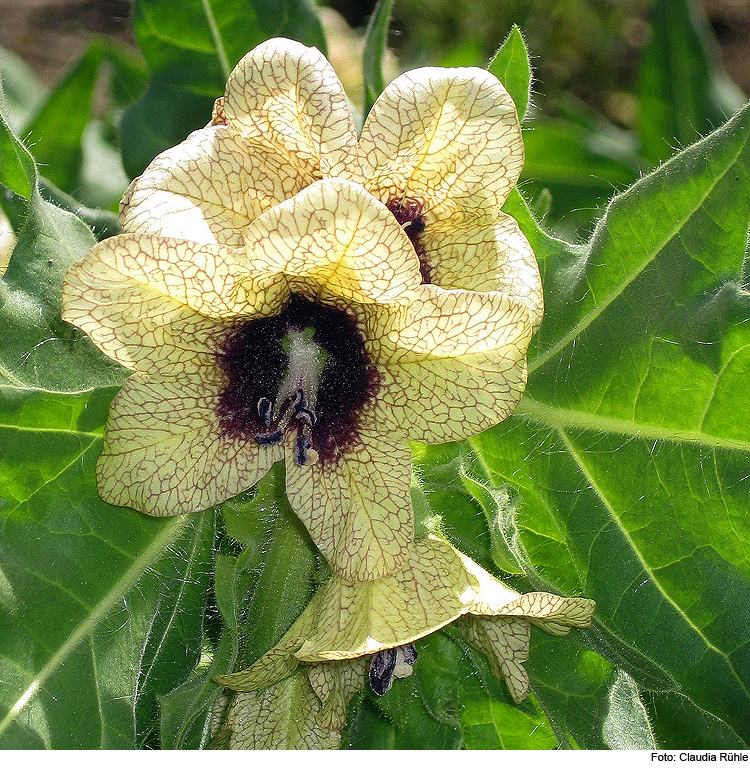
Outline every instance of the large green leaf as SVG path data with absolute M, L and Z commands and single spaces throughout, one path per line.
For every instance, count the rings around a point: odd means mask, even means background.
M 545 280 L 547 313 L 530 360 L 528 389 L 515 419 L 473 440 L 471 447 L 490 475 L 493 488 L 509 490 L 511 509 L 504 518 L 515 541 L 508 549 L 521 565 L 529 564 L 556 589 L 597 599 L 598 650 L 646 688 L 682 695 L 744 743 L 750 744 L 750 624 L 744 614 L 750 591 L 750 566 L 745 538 L 750 530 L 750 506 L 745 482 L 750 468 L 750 419 L 743 398 L 749 390 L 750 296 L 742 284 L 748 229 L 750 106 L 719 130 L 676 157 L 613 201 L 584 252 L 571 251 L 567 260 L 550 265 L 543 249 L 539 254 Z M 695 730 L 675 733 L 671 748 L 700 747 L 709 724 L 695 716 Z
M 278 3 L 266 0 L 187 0 L 181 3 L 177 14 L 172 0 L 137 0 L 134 5 L 133 21 L 140 48 L 147 62 L 151 78 L 145 93 L 123 116 L 120 128 L 124 168 L 131 177 L 137 176 L 159 152 L 182 141 L 191 132 L 209 122 L 214 100 L 223 94 L 225 82 L 231 70 L 246 52 L 269 37 L 278 36 L 290 37 L 325 51 L 325 38 L 312 0 L 284 0 Z
M 98 498 L 93 477 L 107 408 L 125 374 L 59 318 L 61 281 L 67 267 L 93 245 L 93 235 L 75 215 L 44 200 L 37 187 L 36 173 L 18 139 L 9 145 L 18 152 L 0 159 L 0 181 L 26 180 L 30 196 L 17 201 L 21 232 L 7 272 L 0 282 L 0 641 L 0 746 L 8 748 L 126 748 L 151 739 L 156 698 L 189 676 L 200 652 L 213 532 L 212 513 L 157 521 L 131 510 L 106 505 Z

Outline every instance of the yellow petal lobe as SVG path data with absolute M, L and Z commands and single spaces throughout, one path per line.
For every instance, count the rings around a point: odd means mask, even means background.
M 411 456 L 405 441 L 392 443 L 364 430 L 360 430 L 359 440 L 345 447 L 336 462 L 295 465 L 292 440 L 287 441 L 287 494 L 290 504 L 307 528 L 311 537 L 334 571 L 349 581 L 367 581 L 389 575 L 406 563 L 409 557 L 409 546 L 413 538 L 413 518 L 410 491 Z
M 526 383 L 526 351 L 532 334 L 527 307 L 501 294 L 446 290 L 425 284 L 406 302 L 367 310 L 368 345 L 383 377 L 377 404 L 378 424 L 385 429 L 402 428 L 407 430 L 411 440 L 433 444 L 463 439 L 487 429 L 503 420 L 514 408 L 520 399 Z
M 498 80 L 486 71 L 478 68 L 422 68 L 401 75 L 388 85 L 369 113 L 360 138 L 360 146 L 365 186 L 382 201 L 412 199 L 423 204 L 427 223 L 450 219 L 457 214 L 467 217 L 495 217 L 516 181 L 523 165 L 523 147 L 520 128 L 513 101 Z
M 224 112 L 231 128 L 241 136 L 283 155 L 303 173 L 312 179 L 342 175 L 357 168 L 356 130 L 343 88 L 331 65 L 318 50 L 287 39 L 275 38 L 257 46 L 238 63 L 228 80 L 224 100 Z
M 300 661 L 309 662 L 337 659 L 348 659 L 412 642 L 452 622 L 468 609 L 477 594 L 476 580 L 465 571 L 460 558 L 447 542 L 432 536 L 416 541 L 412 549 L 409 565 L 390 576 L 365 583 L 351 583 L 338 577 L 333 577 L 326 586 L 324 594 L 317 604 L 314 628 L 295 655 Z
M 537 263 L 529 243 L 512 217 L 501 213 L 493 224 L 475 223 L 456 223 L 424 230 L 422 240 L 431 282 L 446 289 L 464 289 L 476 291 L 498 291 L 525 305 L 528 310 L 533 332 L 541 325 L 544 304 L 541 280 Z
M 145 232 L 170 237 L 187 239 L 207 244 L 216 243 L 238 247 L 242 245 L 245 229 L 252 220 L 266 209 L 294 195 L 314 180 L 288 160 L 244 141 L 227 127 L 219 125 L 195 131 L 182 143 L 158 155 L 141 176 L 134 180 L 124 195 L 120 208 L 120 222 L 126 232 Z
M 246 233 L 245 250 L 255 273 L 285 273 L 292 290 L 323 302 L 369 302 L 395 299 L 421 283 L 418 259 L 408 238 L 386 207 L 359 185 L 342 179 L 328 179 L 311 185 L 298 195 L 267 211 L 250 225 Z
M 213 506 L 253 486 L 283 454 L 274 448 L 257 446 L 253 441 L 232 440 L 222 435 L 216 410 L 216 397 L 223 380 L 219 371 L 207 371 L 166 380 L 152 379 L 137 374 L 130 377 L 111 404 L 105 433 L 103 452 L 97 463 L 97 485 L 103 499 L 113 504 L 132 507 L 153 516 L 169 516 L 193 512 Z
M 317 720 L 321 707 L 321 702 L 309 682 L 306 673 L 298 673 L 261 692 L 247 692 L 237 694 L 229 706 L 222 730 L 216 740 L 222 740 L 225 747 L 232 750 L 303 749 L 325 750 L 337 749 L 341 741 L 340 733 L 318 724 Z

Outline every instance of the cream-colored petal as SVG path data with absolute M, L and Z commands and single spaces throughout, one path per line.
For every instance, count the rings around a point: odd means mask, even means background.
M 340 734 L 320 725 L 317 720 L 321 708 L 321 704 L 305 673 L 301 672 L 274 685 L 262 692 L 244 692 L 237 694 L 230 704 L 219 739 L 226 739 L 226 748 L 234 750 L 268 750 L 338 749 L 341 741 Z
M 343 175 L 357 170 L 356 130 L 343 88 L 332 67 L 318 50 L 287 39 L 275 38 L 257 46 L 240 61 L 228 79 L 224 102 L 224 112 L 231 129 L 243 137 L 273 148 L 311 179 Z
M 541 324 L 543 312 L 543 291 L 538 267 L 531 247 L 513 218 L 501 212 L 494 224 L 466 223 L 451 224 L 448 229 L 425 229 L 420 238 L 425 254 L 423 261 L 427 265 L 431 282 L 446 289 L 464 289 L 478 291 L 499 291 L 524 304 L 528 309 L 533 331 Z
M 365 186 L 383 202 L 413 200 L 423 206 L 422 215 L 426 226 L 460 215 L 474 218 L 495 216 L 515 183 L 523 165 L 523 145 L 514 103 L 505 89 L 494 76 L 481 68 L 422 68 L 401 75 L 387 86 L 368 115 L 360 140 L 360 147 Z
M 271 149 L 261 149 L 239 137 L 226 126 L 209 126 L 193 133 L 182 143 L 158 155 L 140 177 L 134 180 L 124 195 L 120 207 L 120 221 L 125 232 L 142 232 L 206 243 L 219 243 L 238 247 L 242 245 L 246 226 L 258 215 L 268 208 L 296 194 L 313 180 L 296 166 Z
M 282 272 L 287 276 L 291 288 L 313 299 L 360 302 L 384 301 L 395 299 L 421 283 L 418 258 L 409 239 L 385 206 L 357 184 L 343 179 L 327 179 L 313 184 L 296 196 L 267 211 L 255 220 L 247 230 L 245 250 L 254 270 L 271 275 Z
M 529 694 L 529 676 L 522 663 L 529 659 L 530 625 L 526 620 L 510 618 L 493 619 L 470 616 L 465 616 L 458 623 L 463 635 L 469 644 L 484 654 L 488 658 L 493 675 L 500 680 L 504 679 L 514 702 L 519 703 Z
M 151 235 L 122 234 L 98 243 L 85 257 L 73 264 L 66 275 L 63 287 L 62 318 L 85 331 L 102 351 L 126 367 L 147 372 L 156 366 L 162 371 L 172 372 L 181 368 L 181 351 L 211 353 L 215 348 L 218 325 L 210 325 L 204 317 L 232 317 L 240 314 L 248 318 L 271 315 L 277 312 L 288 297 L 288 287 L 283 277 L 256 277 L 237 285 L 238 266 L 245 256 L 223 246 L 203 245 Z M 192 334 L 197 339 L 194 344 L 189 339 Z
M 316 602 L 315 628 L 295 655 L 302 662 L 314 662 L 337 659 L 349 659 L 413 642 L 452 622 L 468 610 L 478 592 L 476 580 L 467 573 L 457 552 L 444 540 L 431 536 L 416 541 L 412 547 L 409 564 L 392 575 L 363 583 L 350 583 L 336 575 L 326 584 L 322 597 Z
M 368 347 L 381 372 L 382 380 L 376 405 L 377 423 L 387 429 L 402 428 L 411 440 L 433 444 L 462 439 L 485 430 L 503 420 L 518 403 L 525 387 L 526 375 L 525 356 L 532 333 L 526 306 L 499 293 L 446 290 L 426 284 L 408 302 L 362 308 L 366 321 Z
M 485 616 L 508 616 L 528 618 L 549 633 L 557 635 L 567 634 L 571 627 L 587 628 L 591 626 L 592 615 L 595 609 L 595 601 L 584 598 L 566 598 L 546 592 L 534 592 L 520 595 L 513 601 L 501 607 L 497 607 L 496 603 L 489 599 L 485 600 L 484 595 L 476 601 L 469 612 Z
M 352 697 L 364 687 L 367 679 L 368 663 L 366 658 L 361 657 L 353 660 L 313 664 L 308 667 L 308 678 L 321 703 L 321 708 L 316 718 L 317 723 L 329 730 L 340 731 L 346 723 L 347 707 Z
M 360 430 L 359 441 L 342 448 L 337 461 L 320 461 L 300 466 L 294 462 L 294 438 L 287 435 L 286 476 L 287 496 L 292 507 L 308 530 L 313 540 L 335 573 L 351 581 L 367 581 L 392 574 L 407 562 L 414 531 L 410 488 L 411 456 L 404 439 L 390 440 L 366 429 Z
M 253 486 L 282 455 L 277 447 L 261 447 L 253 442 L 230 439 L 223 435 L 217 413 L 217 396 L 224 380 L 219 368 L 165 380 L 153 379 L 137 374 L 130 377 L 111 404 L 105 432 L 103 452 L 97 463 L 97 484 L 102 499 L 113 504 L 132 507 L 150 515 L 167 516 L 193 512 L 213 506 Z

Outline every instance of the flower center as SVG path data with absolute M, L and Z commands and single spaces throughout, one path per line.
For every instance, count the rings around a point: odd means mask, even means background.
M 386 203 L 386 207 L 392 212 L 399 224 L 403 226 L 404 230 L 411 241 L 419 259 L 421 276 L 424 284 L 431 283 L 431 273 L 422 239 L 422 234 L 425 228 L 425 222 L 422 216 L 422 204 L 412 198 L 393 198 Z
M 217 413 L 223 434 L 228 438 L 253 441 L 262 447 L 280 444 L 289 434 L 294 436 L 294 460 L 298 466 L 336 461 L 346 446 L 357 440 L 357 424 L 360 411 L 376 395 L 379 379 L 377 369 L 371 364 L 364 346 L 364 340 L 351 313 L 310 301 L 299 295 L 292 295 L 286 310 L 274 317 L 241 323 L 229 332 L 216 354 L 217 361 L 225 373 L 226 383 L 218 398 Z

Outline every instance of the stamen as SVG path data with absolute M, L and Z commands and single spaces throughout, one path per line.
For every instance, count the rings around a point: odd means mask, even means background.
M 264 433 L 256 433 L 253 437 L 257 444 L 263 446 L 269 446 L 278 444 L 284 439 L 284 429 L 277 429 L 272 431 Z
M 261 397 L 258 402 L 257 407 L 257 411 L 259 419 L 264 427 L 268 429 L 272 426 L 272 414 L 273 406 L 270 400 L 266 397 Z
M 424 231 L 425 227 L 425 223 L 421 216 L 418 216 L 411 221 L 409 225 L 405 225 L 405 227 L 409 227 L 416 233 L 420 233 Z
M 311 428 L 314 427 L 317 421 L 317 417 L 314 411 L 309 408 L 305 407 L 299 409 L 295 415 L 295 420 L 301 421 L 306 424 Z
M 404 678 L 412 675 L 412 666 L 415 662 L 417 658 L 417 653 L 413 643 L 397 647 L 396 663 L 394 669 L 394 676 L 398 678 Z
M 292 408 L 295 412 L 308 408 L 304 393 L 301 388 L 297 388 L 293 393 L 291 402 Z
M 369 672 L 369 677 L 370 685 L 374 693 L 379 696 L 383 696 L 392 686 L 397 657 L 397 648 L 391 648 L 378 652 L 373 655 L 370 665 Z
M 299 466 L 307 464 L 308 460 L 308 450 L 310 447 L 310 440 L 308 435 L 304 434 L 299 434 L 295 442 L 294 455 L 295 464 Z

